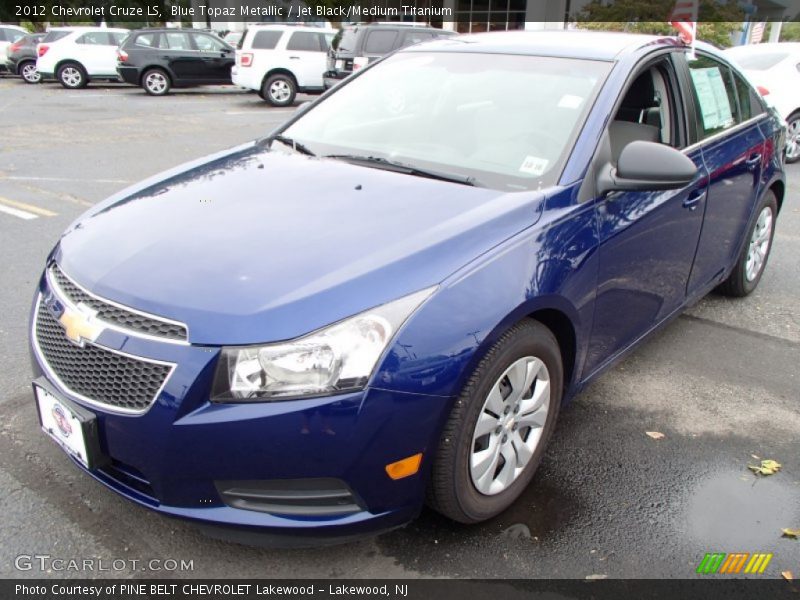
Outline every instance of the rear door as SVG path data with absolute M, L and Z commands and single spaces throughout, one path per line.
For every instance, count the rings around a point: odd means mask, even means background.
M 702 292 L 719 283 L 740 252 L 743 239 L 758 193 L 765 154 L 765 139 L 757 123 L 763 116 L 760 102 L 748 84 L 723 62 L 698 51 L 695 61 L 687 61 L 684 55 L 681 66 L 689 76 L 683 78 L 697 124 L 697 146 L 701 149 L 710 177 L 709 188 L 705 205 L 703 227 L 687 289 L 689 295 Z
M 201 54 L 194 46 L 189 33 L 182 31 L 161 32 L 160 41 L 160 48 L 162 52 L 162 58 L 168 65 L 172 72 L 178 80 L 189 81 L 202 80 L 202 74 L 205 68 Z
M 116 51 L 118 44 L 117 35 L 125 35 L 104 31 L 91 31 L 78 36 L 75 42 L 76 59 L 81 62 L 91 77 L 116 76 L 117 56 Z
M 234 50 L 217 37 L 203 33 L 193 33 L 192 35 L 195 46 L 200 54 L 203 64 L 203 70 L 200 74 L 201 78 L 208 83 L 231 83 L 231 68 L 235 61 Z
M 288 60 L 287 66 L 295 75 L 300 88 L 323 88 L 323 74 L 326 69 L 326 59 L 328 47 L 333 34 L 326 38 L 326 34 L 318 32 L 294 31 L 290 35 L 286 44 L 286 56 Z

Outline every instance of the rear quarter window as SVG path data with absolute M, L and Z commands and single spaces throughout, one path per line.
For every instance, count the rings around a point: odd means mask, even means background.
M 281 31 L 260 30 L 255 32 L 251 46 L 252 49 L 263 49 L 270 50 L 275 49 L 282 35 Z
M 59 40 L 67 36 L 71 32 L 60 30 L 52 31 L 47 32 L 45 36 L 42 40 L 42 43 L 51 43 Z
M 159 34 L 155 32 L 150 33 L 139 34 L 134 41 L 134 45 L 139 47 L 148 48 L 158 48 L 158 38 Z
M 320 39 L 320 35 L 317 33 L 305 32 L 293 32 L 287 44 L 286 49 L 290 51 L 299 51 L 320 52 L 324 49 L 321 44 Z

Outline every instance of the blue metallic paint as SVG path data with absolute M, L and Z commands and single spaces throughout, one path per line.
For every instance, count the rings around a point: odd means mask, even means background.
M 506 194 L 317 159 L 271 153 L 252 143 L 176 169 L 109 198 L 71 226 L 49 258 L 95 294 L 189 324 L 191 346 L 169 345 L 105 330 L 98 344 L 178 364 L 153 408 L 139 417 L 97 411 L 102 450 L 149 479 L 155 498 L 145 496 L 96 471 L 92 475 L 130 499 L 172 516 L 293 535 L 340 536 L 392 528 L 412 519 L 421 507 L 432 454 L 453 400 L 470 371 L 493 341 L 519 319 L 545 310 L 569 322 L 573 367 L 565 386 L 564 402 L 648 334 L 719 282 L 731 269 L 756 200 L 746 189 L 755 177 L 761 194 L 784 180 L 777 145 L 781 128 L 767 118 L 722 142 L 689 153 L 700 169 L 695 183 L 675 192 L 617 194 L 580 203 L 577 195 L 613 108 L 633 68 L 652 53 L 674 47 L 674 41 L 624 37 L 606 47 L 604 58 L 618 61 L 594 104 L 557 187 L 537 192 Z M 210 403 L 209 393 L 220 345 L 258 343 L 292 338 L 402 295 L 436 284 L 440 287 L 401 328 L 363 392 L 291 401 L 231 404 Z M 348 483 L 367 509 L 344 517 L 285 517 L 225 507 L 214 488 L 213 480 L 298 478 L 339 477 Z M 384 465 L 417 452 L 425 453 L 421 474 L 397 481 L 387 478 Z M 517 42 L 486 51 L 569 54 L 570 48 L 553 45 L 526 49 Z M 694 190 L 709 192 L 692 212 L 682 204 Z M 764 158 L 754 171 L 740 162 L 760 147 Z M 453 40 L 427 46 L 469 51 L 475 48 Z M 722 194 L 732 183 L 737 196 Z

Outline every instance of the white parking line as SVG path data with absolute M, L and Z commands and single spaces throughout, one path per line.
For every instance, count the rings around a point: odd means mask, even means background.
M 0 212 L 2 212 L 19 218 L 25 220 L 30 220 L 38 218 L 38 216 L 32 213 L 0 204 Z
M 0 196 L 0 206 L 5 205 L 5 208 L 9 208 L 19 210 L 25 213 L 32 213 L 39 216 L 44 216 L 48 217 L 57 216 L 57 213 L 47 209 L 34 205 L 22 202 L 16 201 Z

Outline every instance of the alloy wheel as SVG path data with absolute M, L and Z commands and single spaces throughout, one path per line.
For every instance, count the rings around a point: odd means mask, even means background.
M 157 95 L 162 94 L 166 91 L 168 83 L 165 76 L 161 73 L 156 71 L 148 74 L 145 80 L 145 85 L 150 92 Z
M 41 79 L 41 75 L 36 68 L 35 63 L 26 63 L 21 70 L 21 75 L 26 82 L 31 83 L 38 83 Z
M 63 69 L 61 73 L 61 77 L 63 82 L 69 87 L 79 87 L 82 82 L 82 75 L 78 69 L 70 66 Z
M 789 161 L 797 160 L 800 156 L 800 115 L 793 117 L 788 123 L 787 126 L 786 153 L 786 159 Z
M 276 80 L 269 86 L 269 96 L 277 103 L 285 103 L 291 96 L 291 89 L 287 82 L 280 80 Z
M 551 400 L 550 374 L 543 361 L 533 356 L 526 356 L 515 361 L 492 386 L 479 415 L 473 433 L 470 460 L 470 473 L 473 484 L 480 493 L 487 495 L 496 495 L 507 489 L 522 473 L 532 458 L 543 433 Z
M 759 215 L 749 243 L 748 253 L 745 268 L 745 274 L 747 281 L 754 281 L 763 268 L 768 252 L 772 234 L 773 222 L 773 215 L 771 206 L 765 206 L 762 210 Z

